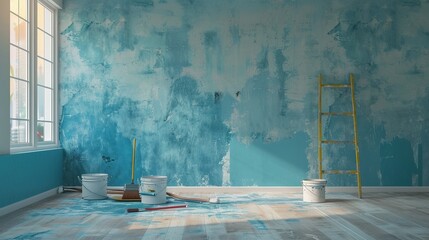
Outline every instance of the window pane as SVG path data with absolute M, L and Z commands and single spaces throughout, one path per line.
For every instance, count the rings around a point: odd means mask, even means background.
M 12 46 L 10 46 L 10 76 L 26 80 L 28 79 L 27 75 L 28 57 L 28 53 L 25 51 L 16 47 Z
M 53 14 L 49 9 L 45 8 L 45 26 L 44 30 L 48 33 L 52 35 L 52 29 L 53 23 L 52 25 Z
M 14 1 L 19 1 L 19 13 L 18 13 L 20 17 L 24 18 L 25 20 L 29 19 L 27 17 L 28 1 L 26 0 L 11 0 Z
M 51 60 L 52 62 L 52 37 L 47 34 L 43 34 L 45 35 L 45 56 L 47 60 Z
M 37 33 L 37 52 L 38 56 L 45 58 L 44 52 L 45 54 L 44 47 L 45 43 L 44 38 L 44 33 L 40 30 L 38 30 Z
M 37 20 L 38 20 L 37 24 L 38 28 L 39 28 L 52 35 L 52 12 L 47 8 L 42 5 L 43 4 L 38 3 L 38 15 Z
M 48 60 L 52 60 L 52 37 L 40 30 L 38 30 L 38 35 L 37 39 L 38 39 L 37 47 L 38 49 L 37 50 L 38 56 L 42 57 Z
M 11 13 L 10 16 L 10 43 L 12 43 L 16 45 L 19 45 L 19 17 Z
M 14 79 L 10 79 L 10 112 L 11 118 L 28 119 L 28 84 L 27 82 Z
M 49 142 L 53 141 L 53 134 L 52 123 L 46 122 L 38 122 L 37 125 L 36 134 L 36 138 L 38 142 Z
M 45 23 L 45 12 L 44 8 L 42 4 L 38 3 L 37 6 L 37 27 L 41 29 L 47 31 L 44 29 Z
M 44 87 L 38 86 L 38 93 L 37 91 L 38 97 L 38 107 L 37 105 L 38 112 L 38 116 L 37 120 L 53 121 L 52 120 L 52 94 L 52 90 Z
M 37 82 L 40 86 L 41 85 L 51 88 L 52 88 L 52 63 L 43 59 L 39 58 L 38 57 L 37 64 L 37 77 L 38 75 Z
M 10 19 L 11 23 L 10 28 L 10 42 L 22 48 L 27 50 L 28 49 L 27 44 L 27 36 L 28 38 L 27 31 L 27 22 L 21 19 L 17 16 L 13 14 L 10 14 Z
M 18 15 L 19 11 L 19 1 L 15 0 L 10 0 L 10 11 Z
M 17 144 L 21 143 L 29 143 L 29 126 L 28 121 L 18 120 L 11 120 L 11 143 Z
M 26 0 L 10 0 L 10 11 L 18 15 L 26 20 L 28 20 L 27 13 L 28 5 L 28 1 Z

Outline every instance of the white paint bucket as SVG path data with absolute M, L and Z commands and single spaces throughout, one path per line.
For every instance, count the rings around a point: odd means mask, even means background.
M 324 179 L 305 179 L 302 181 L 303 189 L 303 201 L 308 202 L 325 202 L 325 188 L 327 181 Z
M 81 178 L 82 186 L 82 198 L 88 200 L 103 199 L 107 198 L 107 184 L 108 174 L 98 173 L 94 174 L 82 174 L 82 180 Z
M 159 204 L 166 203 L 166 197 L 167 177 L 165 176 L 145 176 L 140 178 L 141 182 L 139 190 L 141 199 L 141 202 L 145 204 Z

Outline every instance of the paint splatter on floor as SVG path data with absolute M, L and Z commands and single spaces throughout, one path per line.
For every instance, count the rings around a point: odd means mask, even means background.
M 206 239 L 210 238 L 223 239 L 355 239 L 362 235 L 365 239 L 417 239 L 429 236 L 429 223 L 427 219 L 429 194 L 423 193 L 409 196 L 378 194 L 361 199 L 349 194 L 331 194 L 325 203 L 306 203 L 302 201 L 302 194 L 217 194 L 221 204 L 186 202 L 187 208 L 130 213 L 126 213 L 128 208 L 136 208 L 155 207 L 137 202 L 119 202 L 112 200 L 84 200 L 79 193 L 66 193 L 0 218 L 0 239 L 146 239 Z M 161 206 L 182 204 L 185 202 L 172 199 Z

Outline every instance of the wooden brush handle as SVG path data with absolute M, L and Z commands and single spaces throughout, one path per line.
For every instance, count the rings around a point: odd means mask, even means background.
M 136 212 L 151 211 L 162 210 L 178 208 L 185 208 L 189 207 L 185 204 L 181 205 L 177 205 L 156 207 L 151 207 L 142 209 L 138 208 L 131 208 L 127 209 L 127 213 Z
M 177 205 L 169 206 L 156 207 L 153 207 L 145 208 L 146 211 L 150 211 L 163 210 L 168 209 L 181 208 L 185 208 L 188 206 L 185 204 L 181 205 Z
M 134 138 L 133 141 L 132 157 L 132 173 L 131 184 L 134 184 L 134 174 L 135 164 L 135 160 L 136 144 L 136 138 Z
M 140 209 L 138 208 L 131 208 L 127 209 L 128 214 L 129 213 L 134 212 L 140 212 Z

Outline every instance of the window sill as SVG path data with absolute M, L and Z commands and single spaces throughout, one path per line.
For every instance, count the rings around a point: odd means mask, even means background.
M 10 154 L 14 154 L 27 153 L 36 152 L 53 150 L 62 149 L 60 145 L 55 144 L 55 145 L 40 146 L 36 148 L 31 146 L 11 148 L 10 150 Z

